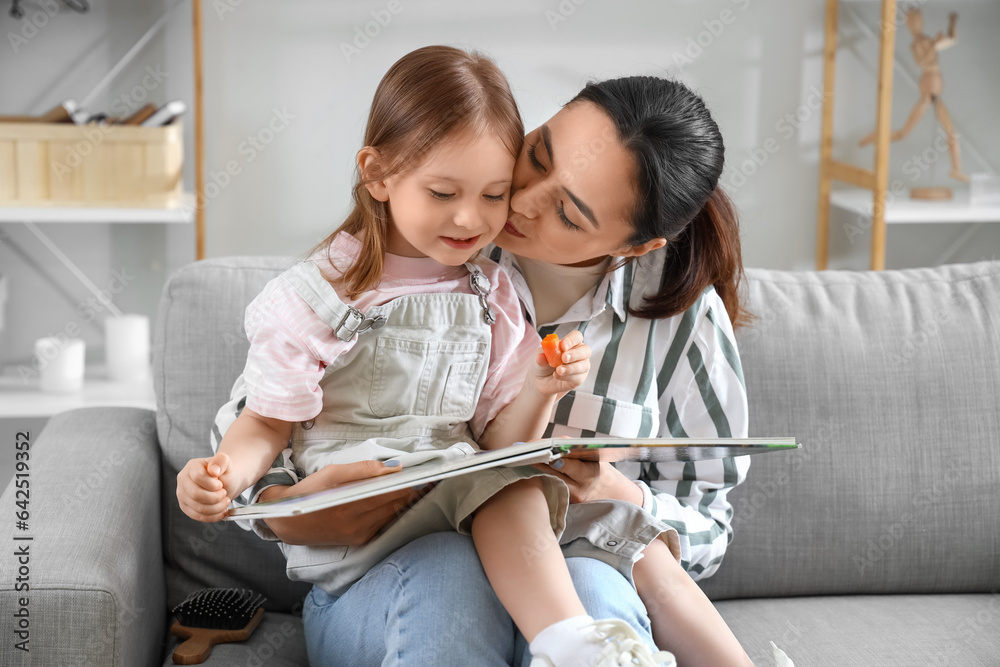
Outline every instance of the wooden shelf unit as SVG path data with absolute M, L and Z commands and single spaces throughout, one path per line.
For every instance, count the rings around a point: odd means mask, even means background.
M 196 251 L 196 260 L 204 259 L 205 245 L 204 239 L 205 215 L 204 206 L 198 206 L 198 202 L 204 202 L 204 122 L 202 24 L 202 9 L 201 0 L 191 0 L 192 10 L 194 125 L 194 149 L 195 187 L 194 192 L 183 194 L 180 205 L 162 208 L 148 207 L 124 206 L 20 206 L 0 205 L 0 223 L 32 222 L 37 223 L 131 223 L 195 223 Z M 160 26 L 159 21 L 114 69 L 110 77 L 124 65 Z
M 0 206 L 0 223 L 23 223 L 34 231 L 53 252 L 59 252 L 33 223 L 196 223 L 196 260 L 204 259 L 204 206 L 196 205 L 204 200 L 204 128 L 202 22 L 202 0 L 191 0 L 194 73 L 195 191 L 183 193 L 180 205 L 166 208 L 153 208 L 126 206 Z M 109 379 L 105 368 L 87 366 L 82 391 L 66 394 L 44 393 L 39 389 L 37 379 L 23 379 L 15 366 L 0 369 L 0 418 L 50 417 L 61 412 L 84 407 L 107 406 L 125 406 L 156 410 L 156 400 L 151 375 L 138 382 L 116 382 Z M 62 260 L 87 284 L 94 287 L 65 256 Z M 148 33 L 123 59 L 128 60 L 148 38 Z M 149 33 L 156 32 L 157 25 Z
M 181 206 L 161 208 L 117 206 L 102 207 L 92 206 L 71 207 L 67 206 L 0 206 L 0 223 L 19 222 L 50 223 L 174 223 L 187 224 L 192 222 L 195 217 L 194 207 L 195 197 L 194 193 L 184 193 Z
M 817 224 L 816 269 L 823 270 L 827 269 L 829 253 L 829 221 L 833 180 L 869 190 L 872 194 L 870 269 L 881 270 L 885 269 L 886 213 L 893 76 L 893 61 L 896 27 L 895 22 L 896 0 L 881 0 L 874 166 L 871 170 L 834 160 L 832 156 L 835 66 L 838 37 L 838 0 L 826 0 L 822 123 L 820 147 L 820 179 Z
M 884 212 L 885 224 L 924 223 L 991 223 L 1000 222 L 1000 204 L 974 206 L 970 204 L 968 191 L 955 192 L 954 200 L 947 201 L 922 201 L 899 197 L 887 205 Z M 856 188 L 834 190 L 831 194 L 831 204 L 839 209 L 868 218 L 873 216 L 873 201 L 869 191 Z

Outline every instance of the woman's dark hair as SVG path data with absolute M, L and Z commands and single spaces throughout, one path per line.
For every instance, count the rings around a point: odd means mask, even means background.
M 659 292 L 637 309 L 629 309 L 633 315 L 653 319 L 665 318 L 689 309 L 708 286 L 713 285 L 723 301 L 734 327 L 744 324 L 750 315 L 740 307 L 738 290 L 743 274 L 738 221 L 734 206 L 719 184 L 724 162 L 724 147 L 721 133 L 701 98 L 680 82 L 650 76 L 635 76 L 590 83 L 568 103 L 591 102 L 610 116 L 623 147 L 635 158 L 636 205 L 630 216 L 634 231 L 627 243 L 635 246 L 660 237 L 667 239 L 665 264 Z

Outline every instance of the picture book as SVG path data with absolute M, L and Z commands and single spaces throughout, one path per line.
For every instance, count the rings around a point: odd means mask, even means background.
M 456 459 L 430 462 L 404 469 L 399 472 L 344 484 L 322 492 L 278 499 L 230 509 L 226 520 L 282 517 L 303 514 L 407 488 L 419 487 L 451 477 L 499 466 L 518 466 L 553 462 L 561 458 L 572 458 L 590 461 L 608 462 L 627 461 L 654 462 L 696 461 L 795 449 L 800 445 L 791 437 L 737 439 L 733 438 L 632 438 L 593 437 L 589 438 L 551 438 L 512 445 L 503 449 L 482 451 Z

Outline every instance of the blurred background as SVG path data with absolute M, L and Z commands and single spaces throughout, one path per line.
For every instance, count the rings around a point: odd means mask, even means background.
M 488 2 L 395 0 L 254 2 L 250 0 L 217 0 L 203 3 L 206 179 L 206 255 L 300 255 L 337 226 L 348 209 L 353 166 L 372 94 L 382 74 L 397 58 L 417 47 L 441 42 L 490 54 L 507 74 L 529 130 L 544 121 L 590 80 L 637 73 L 680 78 L 703 96 L 723 131 L 728 163 L 722 180 L 741 213 L 745 265 L 778 269 L 813 269 L 815 261 L 824 5 L 823 1 L 735 0 L 560 0 Z M 42 114 L 67 98 L 83 99 L 162 16 L 165 25 L 89 105 L 93 112 L 182 99 L 190 109 L 184 117 L 185 191 L 194 190 L 192 37 L 190 0 L 93 0 L 85 14 L 73 11 L 60 0 L 23 0 L 24 18 L 9 17 L 10 1 L 0 2 L 0 115 Z M 965 173 L 995 170 L 1000 163 L 1000 39 L 1000 2 L 930 0 L 899 5 L 921 7 L 929 35 L 947 30 L 949 12 L 959 12 L 956 46 L 940 54 L 945 101 L 961 138 Z M 44 224 L 45 235 L 98 287 L 125 284 L 113 297 L 120 310 L 154 317 L 163 283 L 171 272 L 195 259 L 194 225 L 97 222 Z M 66 327 L 90 295 L 73 273 L 23 222 L 0 222 L 0 270 L 7 282 L 5 325 L 0 336 L 0 366 L 24 364 L 31 360 L 33 340 Z M 874 150 L 856 147 L 859 139 L 874 129 L 879 2 L 841 2 L 833 147 L 836 158 L 870 168 Z M 886 267 L 898 268 L 995 258 L 1000 252 L 1000 225 L 949 224 L 890 225 Z M 891 145 L 890 179 L 905 185 L 961 185 L 949 179 L 947 153 L 929 152 L 939 127 L 930 110 L 907 139 Z M 834 207 L 830 222 L 831 269 L 867 269 L 870 238 L 866 219 Z M 916 100 L 918 70 L 909 52 L 910 35 L 900 17 L 898 24 L 892 127 L 901 128 Z M 99 317 L 79 324 L 89 363 L 102 361 L 103 331 Z

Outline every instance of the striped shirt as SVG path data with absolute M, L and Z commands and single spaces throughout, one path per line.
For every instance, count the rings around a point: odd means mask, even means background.
M 748 437 L 748 407 L 741 365 L 728 314 L 719 295 L 709 286 L 686 312 L 659 321 L 635 317 L 627 313 L 627 306 L 640 307 L 645 296 L 655 294 L 661 283 L 665 250 L 657 250 L 603 276 L 594 293 L 583 296 L 560 319 L 536 324 L 540 335 L 557 332 L 561 337 L 578 328 L 592 350 L 591 371 L 584 384 L 561 399 L 555 408 L 545 436 L 692 437 Z M 617 462 L 616 467 L 642 488 L 645 509 L 678 532 L 681 564 L 696 579 L 712 575 L 718 567 L 732 538 L 732 507 L 727 498 L 728 491 L 745 480 L 749 465 L 749 456 L 717 460 L 671 463 Z M 534 312 L 531 296 L 514 255 L 493 247 L 489 256 L 507 271 L 532 321 Z M 285 453 L 250 493 L 253 499 L 268 486 L 298 481 Z M 259 535 L 276 539 L 260 521 L 252 527 Z

